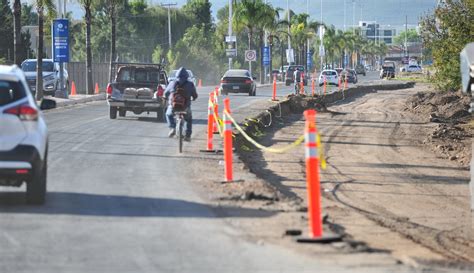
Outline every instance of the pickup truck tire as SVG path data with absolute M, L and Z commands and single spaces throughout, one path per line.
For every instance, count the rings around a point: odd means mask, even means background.
M 119 110 L 119 116 L 121 117 L 125 117 L 126 115 L 126 110 Z
M 45 200 L 46 193 L 47 169 L 47 157 L 45 157 L 44 163 L 41 169 L 34 170 L 34 178 L 27 183 L 26 192 L 26 203 L 34 205 L 40 205 L 44 204 Z
M 165 111 L 167 110 L 162 109 L 164 110 L 158 110 L 157 113 L 157 121 L 160 122 L 164 122 L 165 120 Z
M 109 110 L 109 113 L 110 119 L 116 119 L 117 117 L 117 107 L 113 107 L 111 106 Z

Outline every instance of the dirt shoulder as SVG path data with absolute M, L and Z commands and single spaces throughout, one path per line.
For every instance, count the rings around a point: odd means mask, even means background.
M 424 90 L 425 86 L 402 90 L 380 91 L 337 103 L 327 108 L 330 112 L 318 114 L 318 128 L 322 132 L 328 164 L 328 168 L 322 172 L 322 184 L 324 192 L 323 206 L 332 223 L 347 234 L 346 244 L 335 245 L 345 251 L 361 251 L 373 253 L 390 253 L 397 261 L 430 267 L 448 266 L 449 270 L 472 268 L 474 253 L 469 204 L 469 172 L 462 161 L 450 160 L 435 154 L 422 142 L 439 125 L 426 120 L 423 116 L 406 111 L 407 99 Z M 302 147 L 285 154 L 265 153 L 245 144 L 240 154 L 250 170 L 269 184 L 276 192 L 273 196 L 284 195 L 278 199 L 291 200 L 288 210 L 301 211 L 299 218 L 285 223 L 292 223 L 294 228 L 305 229 L 306 184 L 304 170 L 304 152 Z M 303 131 L 304 122 L 301 115 L 292 115 L 281 119 L 274 119 L 276 126 L 271 130 L 258 133 L 260 142 L 268 146 L 284 146 L 297 138 Z

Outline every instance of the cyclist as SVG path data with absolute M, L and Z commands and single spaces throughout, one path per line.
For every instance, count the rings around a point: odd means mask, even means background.
M 168 136 L 171 138 L 176 134 L 176 122 L 174 117 L 173 100 L 173 93 L 176 93 L 177 89 L 179 88 L 184 91 L 183 94 L 185 98 L 186 110 L 187 113 L 185 117 L 186 124 L 185 135 L 184 141 L 191 141 L 192 127 L 192 121 L 191 100 L 196 100 L 198 96 L 194 83 L 188 80 L 189 76 L 187 71 L 184 67 L 180 67 L 176 73 L 176 79 L 170 82 L 167 87 L 164 94 L 166 99 L 168 100 L 168 107 L 166 113 L 166 117 L 168 125 L 170 129 Z
M 301 71 L 296 68 L 293 74 L 294 81 L 295 87 L 295 94 L 297 95 L 299 94 L 301 79 L 301 75 L 302 71 Z

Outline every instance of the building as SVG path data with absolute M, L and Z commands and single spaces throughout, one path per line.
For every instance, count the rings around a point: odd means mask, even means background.
M 379 24 L 375 21 L 359 21 L 359 26 L 362 32 L 362 36 L 369 40 L 372 40 L 377 43 L 382 42 L 390 46 L 393 42 L 393 38 L 397 35 L 397 29 L 391 25 L 385 26 Z

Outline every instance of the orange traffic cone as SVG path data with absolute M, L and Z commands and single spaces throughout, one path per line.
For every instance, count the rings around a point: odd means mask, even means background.
M 71 91 L 70 95 L 74 96 L 75 94 L 76 96 L 76 88 L 74 80 L 73 82 L 72 80 Z
M 95 92 L 93 93 L 98 94 L 99 94 L 99 87 L 98 83 L 96 83 L 95 88 Z

